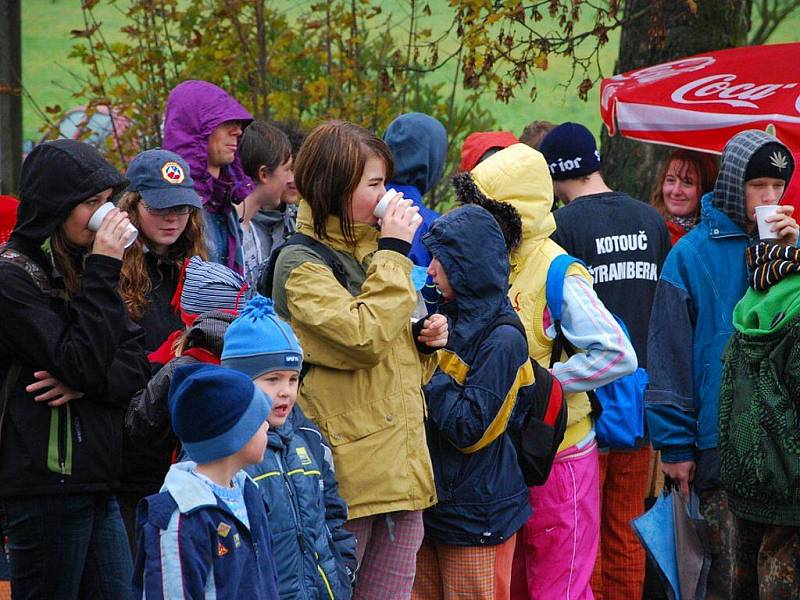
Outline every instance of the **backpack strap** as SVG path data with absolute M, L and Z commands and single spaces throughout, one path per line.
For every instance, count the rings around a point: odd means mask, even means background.
M 339 284 L 348 291 L 346 272 L 340 259 L 331 248 L 312 237 L 300 232 L 294 232 L 281 247 L 271 254 L 268 267 L 263 273 L 258 285 L 258 290 L 263 296 L 271 298 L 275 275 L 276 265 L 280 252 L 288 246 L 303 246 L 309 249 L 320 258 L 330 268 Z
M 551 262 L 547 272 L 546 285 L 546 303 L 552 317 L 556 333 L 553 343 L 550 360 L 550 368 L 561 359 L 562 353 L 566 352 L 569 358 L 577 352 L 574 347 L 564 334 L 561 325 L 563 301 L 563 291 L 566 275 L 569 268 L 573 263 L 578 263 L 586 267 L 583 261 L 568 254 L 563 254 L 558 256 Z M 589 398 L 593 416 L 597 420 L 602 412 L 602 406 L 593 390 L 586 391 Z
M 582 261 L 568 254 L 563 254 L 556 257 L 549 265 L 546 280 L 546 303 L 554 323 L 556 332 L 551 353 L 550 368 L 561 358 L 562 353 L 566 351 L 569 357 L 576 352 L 564 335 L 561 326 L 564 283 L 568 269 L 574 262 L 586 266 Z
M 2 246 L 0 249 L 0 260 L 18 266 L 27 272 L 33 280 L 38 289 L 47 297 L 64 300 L 69 300 L 64 290 L 54 288 L 44 270 L 32 259 L 18 250 L 7 246 Z

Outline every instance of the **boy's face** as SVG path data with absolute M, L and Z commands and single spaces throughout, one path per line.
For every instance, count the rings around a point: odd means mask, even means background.
M 755 207 L 763 205 L 773 205 L 778 204 L 783 195 L 785 184 L 783 179 L 768 177 L 759 177 L 745 182 L 746 215 L 751 222 L 755 222 Z
M 294 174 L 292 166 L 292 159 L 290 155 L 287 161 L 280 165 L 270 174 L 265 167 L 261 166 L 258 173 L 258 183 L 257 190 L 260 203 L 267 208 L 277 208 L 281 201 L 282 196 L 286 193 L 290 185 L 294 185 Z
M 433 258 L 427 270 L 428 275 L 430 275 L 439 290 L 442 294 L 445 301 L 450 301 L 456 296 L 450 284 L 444 269 L 439 261 L 435 258 Z
M 269 427 L 268 423 L 265 421 L 248 442 L 240 451 L 242 460 L 247 465 L 262 463 L 267 443 L 267 434 Z
M 253 380 L 262 391 L 270 396 L 273 402 L 271 411 L 268 417 L 269 425 L 274 428 L 282 426 L 288 417 L 296 401 L 299 382 L 299 373 L 293 370 L 270 371 Z

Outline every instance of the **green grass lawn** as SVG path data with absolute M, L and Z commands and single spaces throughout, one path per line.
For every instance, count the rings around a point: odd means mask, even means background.
M 80 86 L 79 81 L 85 69 L 79 62 L 68 57 L 73 42 L 69 35 L 70 30 L 84 28 L 79 0 L 25 0 L 22 5 L 23 84 L 32 101 L 25 99 L 23 128 L 24 139 L 38 139 L 43 120 L 35 105 L 41 108 L 58 104 L 65 110 L 81 102 L 71 96 Z M 601 125 L 598 106 L 599 84 L 590 92 L 588 102 L 579 100 L 575 91 L 576 82 L 566 91 L 562 85 L 569 79 L 570 65 L 566 59 L 551 58 L 548 71 L 537 73 L 538 99 L 532 103 L 526 90 L 519 90 L 516 98 L 507 104 L 496 101 L 492 92 L 487 92 L 480 102 L 494 114 L 499 126 L 519 134 L 527 122 L 539 119 L 554 121 L 574 120 L 585 123 L 595 132 L 599 132 Z M 124 23 L 120 7 L 101 5 L 94 11 L 105 25 L 103 31 L 112 37 Z M 449 24 L 450 12 L 446 0 L 430 0 L 432 14 L 427 25 L 435 31 L 444 31 Z M 403 31 L 408 3 L 402 0 L 385 0 L 382 4 L 384 14 L 392 14 L 398 33 Z M 797 12 L 785 21 L 769 42 L 796 41 L 800 16 Z M 618 36 L 614 34 L 609 44 L 601 50 L 600 63 L 605 76 L 612 75 L 618 47 Z M 452 70 L 443 69 L 430 76 L 436 81 L 452 81 Z M 448 48 L 455 46 L 457 40 L 451 39 L 442 45 L 440 55 L 444 56 Z M 124 7 L 124 0 L 118 2 Z

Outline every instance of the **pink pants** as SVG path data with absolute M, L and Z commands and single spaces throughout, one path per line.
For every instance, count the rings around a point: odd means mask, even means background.
M 512 571 L 511 600 L 593 600 L 590 582 L 599 544 L 600 512 L 599 463 L 597 444 L 593 442 L 583 449 L 568 448 L 557 455 L 547 482 L 542 486 L 529 488 L 529 499 L 534 513 L 518 534 Z

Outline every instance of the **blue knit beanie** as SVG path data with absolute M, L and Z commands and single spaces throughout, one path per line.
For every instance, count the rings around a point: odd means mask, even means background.
M 295 370 L 299 372 L 302 368 L 303 352 L 291 327 L 277 316 L 274 310 L 273 301 L 257 294 L 243 308 L 238 318 L 233 321 L 225 333 L 221 362 L 222 366 L 240 371 L 254 379 L 267 372 L 282 370 Z
M 234 454 L 247 444 L 271 412 L 272 401 L 244 374 L 214 365 L 204 364 L 181 366 L 173 374 L 169 391 L 169 406 L 173 429 L 192 460 L 202 465 Z
M 599 171 L 601 162 L 595 139 L 591 132 L 583 125 L 570 122 L 566 122 L 552 129 L 542 141 L 539 148 L 548 164 L 553 181 L 578 178 Z

